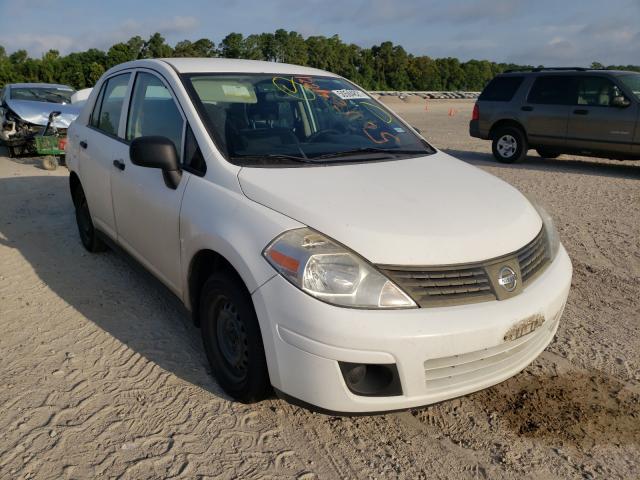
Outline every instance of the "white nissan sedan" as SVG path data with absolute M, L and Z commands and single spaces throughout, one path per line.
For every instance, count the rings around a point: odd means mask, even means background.
M 352 82 L 325 71 L 278 63 L 217 59 L 161 59 L 136 61 L 113 67 L 101 77 L 77 120 L 70 126 L 67 157 L 71 189 L 81 242 L 94 253 L 111 244 L 122 248 L 146 267 L 183 301 L 201 329 L 205 350 L 217 381 L 230 396 L 244 402 L 261 400 L 273 389 L 284 398 L 330 412 L 369 412 L 411 408 L 459 396 L 499 383 L 521 371 L 545 349 L 555 334 L 569 291 L 573 267 L 548 214 L 506 182 L 435 149 L 414 129 Z

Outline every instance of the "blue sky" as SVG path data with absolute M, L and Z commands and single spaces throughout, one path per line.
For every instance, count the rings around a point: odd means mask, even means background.
M 183 39 L 209 38 L 217 43 L 231 30 L 246 34 L 275 31 L 278 27 L 297 31 L 306 36 L 339 34 L 344 41 L 367 47 L 388 39 L 402 45 L 411 53 L 429 55 L 433 57 L 452 56 L 466 60 L 472 58 L 533 64 L 582 66 L 597 61 L 607 64 L 640 64 L 640 0 L 368 0 L 247 0 L 243 1 L 223 0 L 157 0 L 152 2 L 113 0 L 95 2 L 87 0 L 0 0 L 0 43 L 10 52 L 23 47 L 35 56 L 53 47 L 64 53 L 95 47 L 104 48 L 138 34 L 144 37 L 159 30 L 172 45 Z

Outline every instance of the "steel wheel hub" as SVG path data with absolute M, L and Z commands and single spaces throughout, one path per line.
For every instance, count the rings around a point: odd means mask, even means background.
M 240 318 L 234 305 L 230 301 L 225 301 L 217 313 L 217 332 L 218 344 L 223 357 L 235 376 L 242 377 L 246 375 L 248 364 L 248 344 L 246 330 L 244 325 Z

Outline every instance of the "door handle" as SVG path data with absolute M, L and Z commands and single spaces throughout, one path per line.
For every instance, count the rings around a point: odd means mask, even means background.
M 531 106 L 525 106 L 521 107 L 522 112 L 523 111 L 527 111 L 528 112 L 533 111 L 533 107 Z
M 80 147 L 84 148 L 82 149 L 87 149 L 88 145 L 86 141 L 80 141 L 79 143 Z
M 125 163 L 120 160 L 113 160 L 113 165 L 120 170 L 123 171 L 125 170 Z
M 578 109 L 573 111 L 573 113 L 577 115 L 588 115 L 589 111 L 590 110 L 582 109 Z

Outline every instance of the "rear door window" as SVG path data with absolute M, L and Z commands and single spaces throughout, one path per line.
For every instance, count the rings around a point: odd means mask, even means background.
M 171 140 L 174 144 L 179 156 L 181 156 L 184 125 L 184 120 L 175 102 L 171 93 L 157 76 L 147 73 L 137 73 L 132 96 L 127 127 L 126 139 L 131 140 L 143 136 L 162 136 Z
M 92 114 L 91 125 L 96 128 L 110 135 L 117 136 L 120 119 L 130 77 L 131 73 L 126 73 L 109 78 L 104 85 L 97 101 Z
M 523 81 L 524 77 L 520 76 L 506 76 L 502 77 L 496 77 L 490 82 L 479 97 L 479 100 L 486 101 L 499 101 L 506 102 L 511 101 Z
M 570 105 L 575 103 L 575 91 L 573 87 L 574 83 L 570 76 L 539 76 L 535 81 L 531 89 L 527 99 L 529 103 L 537 104 L 560 105 Z

